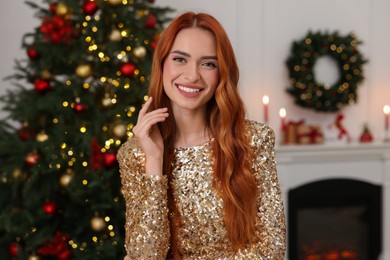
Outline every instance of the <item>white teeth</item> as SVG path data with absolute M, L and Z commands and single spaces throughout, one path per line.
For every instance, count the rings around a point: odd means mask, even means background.
M 179 89 L 185 92 L 190 93 L 195 93 L 200 91 L 200 89 L 189 88 L 182 86 L 178 86 Z

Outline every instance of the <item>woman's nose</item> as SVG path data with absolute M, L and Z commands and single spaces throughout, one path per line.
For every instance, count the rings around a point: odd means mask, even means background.
M 200 79 L 200 74 L 198 66 L 195 64 L 189 64 L 186 67 L 184 74 L 185 79 L 189 81 L 190 82 L 195 82 Z

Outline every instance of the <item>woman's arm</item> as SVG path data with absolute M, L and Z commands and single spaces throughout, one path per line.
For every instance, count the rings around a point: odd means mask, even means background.
M 241 254 L 252 256 L 256 259 L 271 259 L 280 260 L 284 259 L 286 247 L 286 227 L 284 210 L 276 167 L 274 147 L 275 143 L 275 137 L 272 129 L 265 125 L 254 122 L 250 122 L 252 136 L 251 140 L 254 154 L 254 160 L 252 166 L 252 170 L 258 183 L 257 206 L 258 204 L 258 216 L 256 220 L 256 233 L 257 241 L 251 246 L 241 252 Z
M 122 192 L 126 202 L 125 245 L 127 256 L 131 259 L 165 259 L 168 251 L 170 238 L 168 217 L 167 198 L 167 180 L 166 176 L 147 175 L 145 172 L 145 156 L 135 139 L 131 139 L 124 144 L 118 152 L 117 157 L 119 163 L 122 185 Z

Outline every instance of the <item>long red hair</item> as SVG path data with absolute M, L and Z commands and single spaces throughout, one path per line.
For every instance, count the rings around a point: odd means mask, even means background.
M 148 95 L 154 98 L 150 110 L 162 107 L 167 107 L 171 110 L 170 102 L 163 90 L 163 64 L 172 47 L 176 36 L 181 29 L 196 27 L 210 31 L 215 37 L 217 49 L 217 55 L 220 80 L 214 96 L 207 105 L 208 120 L 207 124 L 214 139 L 212 150 L 214 158 L 214 187 L 223 200 L 224 221 L 233 249 L 242 248 L 253 240 L 255 233 L 255 221 L 257 212 L 256 203 L 257 186 L 256 181 L 250 170 L 251 166 L 252 154 L 245 124 L 245 109 L 237 88 L 239 77 L 239 72 L 233 49 L 226 33 L 220 23 L 212 16 L 202 13 L 187 12 L 173 20 L 160 37 L 154 55 L 149 91 Z M 166 121 L 159 125 L 164 141 L 164 173 L 171 179 L 171 165 L 174 155 L 174 149 L 175 123 L 173 117 L 168 117 Z M 171 191 L 169 189 L 169 204 L 171 212 L 175 214 L 175 223 L 171 223 L 172 248 L 176 256 L 181 255 L 177 250 L 175 238 L 177 228 L 180 224 L 178 219 L 179 214 L 173 200 Z

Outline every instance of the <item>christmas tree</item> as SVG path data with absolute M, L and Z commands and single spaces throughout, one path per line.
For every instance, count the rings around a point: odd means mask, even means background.
M 125 209 L 116 159 L 116 152 L 122 143 L 132 136 L 131 130 L 136 121 L 138 111 L 144 101 L 147 89 L 153 52 L 160 33 L 168 20 L 166 16 L 170 9 L 155 6 L 152 0 L 46 0 L 40 5 L 33 2 L 27 2 L 41 20 L 40 26 L 23 37 L 22 46 L 26 51 L 26 58 L 16 62 L 16 73 L 10 77 L 15 86 L 0 99 L 1 104 L 8 116 L 0 121 L 0 259 L 123 259 Z

